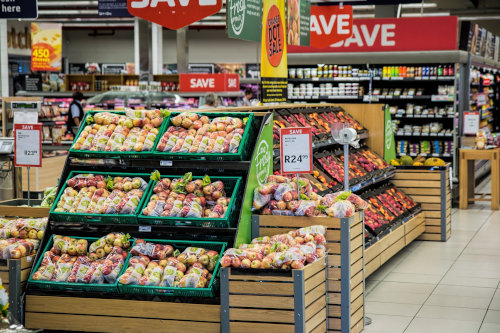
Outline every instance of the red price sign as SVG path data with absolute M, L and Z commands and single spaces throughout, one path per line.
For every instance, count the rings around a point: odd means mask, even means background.
M 18 167 L 41 167 L 42 163 L 42 138 L 41 133 L 42 129 L 42 125 L 38 124 L 14 124 L 14 134 L 15 142 L 14 140 L 15 166 Z
M 302 127 L 300 128 L 284 128 L 280 129 L 280 146 L 281 168 L 281 174 L 294 174 L 311 173 L 313 172 L 312 153 L 312 135 L 311 128 Z

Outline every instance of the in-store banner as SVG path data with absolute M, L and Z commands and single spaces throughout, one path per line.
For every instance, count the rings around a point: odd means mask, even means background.
M 384 137 L 384 159 L 388 162 L 391 160 L 396 158 L 395 142 L 393 129 L 392 118 L 390 112 L 389 106 L 387 105 L 385 106 L 384 115 L 385 130 Z
M 353 11 L 352 6 L 311 6 L 311 17 L 310 30 L 311 35 L 310 46 L 316 48 L 325 48 L 331 45 L 347 39 L 352 36 L 353 18 Z
M 37 0 L 0 0 L 0 19 L 36 19 L 38 15 L 37 10 Z
M 263 12 L 261 48 L 261 81 L 262 103 L 279 103 L 287 101 L 287 45 L 285 37 L 285 0 L 263 0 Z
M 128 11 L 127 6 L 127 0 L 98 0 L 98 15 L 106 17 L 131 17 L 131 15 Z
M 323 49 L 319 49 L 311 47 L 304 47 L 290 46 L 288 52 L 293 53 L 318 52 L 369 52 L 402 51 L 424 51 L 447 50 L 456 50 L 458 46 L 457 43 L 458 19 L 456 16 L 444 16 L 440 17 L 422 17 L 400 18 L 360 19 L 353 19 L 352 35 L 344 41 L 341 41 Z
M 311 9 L 310 0 L 286 0 L 287 6 L 287 41 L 288 45 L 305 46 L 310 46 L 310 23 Z
M 31 71 L 61 71 L 62 63 L 62 24 L 56 23 L 31 23 L 31 38 L 32 42 L 31 51 Z
M 227 0 L 226 11 L 226 28 L 228 37 L 245 40 L 260 42 L 261 38 L 262 22 L 262 0 Z
M 143 19 L 160 25 L 169 29 L 176 30 L 189 25 L 211 15 L 218 13 L 222 7 L 222 0 L 138 0 L 127 0 L 127 7 L 130 14 Z
M 234 91 L 239 91 L 240 87 L 239 82 L 239 74 L 213 74 L 193 73 L 191 74 L 180 74 L 180 91 L 185 92 L 211 92 Z

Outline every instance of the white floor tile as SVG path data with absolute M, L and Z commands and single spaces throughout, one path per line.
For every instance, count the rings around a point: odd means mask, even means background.
M 382 281 L 376 287 L 373 292 L 382 293 L 397 292 L 401 292 L 423 294 L 430 295 L 435 288 L 435 284 L 415 283 L 402 282 Z
M 391 272 L 383 281 L 403 282 L 422 283 L 437 284 L 442 279 L 442 275 L 438 274 L 423 274 Z
M 423 318 L 415 318 L 411 323 L 405 332 L 406 333 L 477 333 L 480 327 L 481 322 L 461 321 L 442 319 Z
M 487 298 L 491 299 L 495 293 L 495 288 L 491 288 L 475 287 L 467 286 L 469 287 L 461 286 L 443 285 L 439 284 L 433 292 L 433 295 L 438 295 L 461 296 L 467 296 L 476 297 Z
M 408 325 L 414 317 L 408 316 L 396 316 L 375 314 L 371 314 L 368 316 L 372 319 L 372 323 L 364 328 L 363 333 L 403 333 Z
M 427 305 L 440 306 L 459 307 L 477 309 L 487 309 L 491 299 L 490 297 L 476 297 L 457 295 L 440 295 L 432 294 L 428 299 L 425 304 Z
M 424 305 L 417 314 L 416 317 L 428 318 L 443 319 L 466 321 L 481 322 L 483 319 L 487 310 L 485 309 L 474 309 L 466 308 L 450 307 L 438 306 Z
M 486 278 L 470 277 L 457 275 L 452 272 L 448 272 L 443 278 L 440 283 L 446 285 L 470 286 L 496 288 L 496 287 L 500 281 L 500 279 L 496 278 Z
M 488 310 L 484 319 L 485 324 L 486 323 L 489 323 L 500 324 L 500 311 L 494 310 Z
M 495 294 L 493 298 L 489 307 L 489 309 L 496 310 L 500 310 L 500 289 L 497 289 Z
M 368 301 L 366 304 L 366 312 L 369 317 L 372 314 L 390 315 L 397 316 L 409 316 L 414 317 L 422 305 L 417 304 L 413 304 L 395 303 L 382 302 Z
M 500 332 L 500 324 L 488 323 L 484 323 L 484 321 L 480 329 L 479 333 L 496 333 Z
M 419 304 L 423 304 L 430 295 L 425 294 L 405 292 L 401 292 L 389 291 L 390 292 L 373 290 L 370 294 L 367 295 L 367 301 L 387 302 L 392 303 L 396 303 Z

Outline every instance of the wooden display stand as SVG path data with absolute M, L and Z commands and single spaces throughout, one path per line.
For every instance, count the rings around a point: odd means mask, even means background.
M 402 224 L 396 227 L 383 237 L 365 250 L 365 274 L 367 278 L 370 275 L 388 260 L 408 245 L 425 231 L 425 225 L 424 212 L 420 212 Z
M 31 217 L 35 218 L 48 217 L 49 215 L 50 208 L 34 207 L 19 207 L 22 205 L 26 205 L 28 201 L 25 199 L 14 199 L 12 200 L 0 201 L 0 217 Z M 42 200 L 31 200 L 31 204 L 40 204 Z
M 419 238 L 420 240 L 443 241 L 447 241 L 451 234 L 451 200 L 450 175 L 450 163 L 443 167 L 433 167 L 433 170 L 418 168 L 398 168 L 392 182 L 395 185 L 404 192 L 412 197 L 415 202 L 421 203 L 423 211 L 425 212 L 425 233 Z
M 460 163 L 459 178 L 459 209 L 467 209 L 469 203 L 473 203 L 476 201 L 491 201 L 491 210 L 498 210 L 500 203 L 500 148 L 483 150 L 469 149 L 460 149 L 459 152 Z M 474 163 L 477 160 L 491 160 L 491 199 L 486 198 L 484 197 L 490 194 L 480 194 L 480 198 L 475 198 L 476 195 L 475 190 Z
M 252 237 L 267 236 L 283 233 L 303 227 L 315 225 L 324 225 L 327 229 L 326 234 L 328 258 L 327 278 L 328 310 L 328 331 L 352 332 L 356 333 L 361 331 L 364 326 L 364 244 L 363 224 L 364 216 L 363 212 L 358 212 L 351 218 L 300 217 L 261 215 L 253 215 L 252 220 Z
M 32 329 L 42 328 L 52 330 L 99 332 L 183 332 L 220 332 L 220 305 L 147 301 L 103 298 L 94 298 L 27 295 L 26 300 L 25 327 Z
M 326 283 L 326 259 L 323 258 L 301 269 L 296 269 L 289 271 L 262 271 L 250 273 L 229 268 L 222 268 L 221 273 L 221 288 L 222 332 L 274 332 L 278 333 L 285 332 L 326 332 L 326 320 L 327 312 Z

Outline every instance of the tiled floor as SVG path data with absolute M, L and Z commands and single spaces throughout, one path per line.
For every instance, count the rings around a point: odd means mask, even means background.
M 366 303 L 366 314 L 373 322 L 364 329 L 363 333 L 500 333 L 500 211 L 491 211 L 488 202 L 470 206 L 468 210 L 452 209 L 452 237 L 445 243 L 416 241 L 387 262 L 366 281 L 367 294 Z M 490 184 L 486 182 L 477 189 L 488 192 Z

